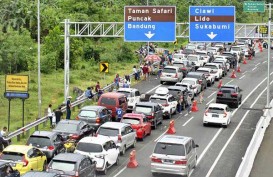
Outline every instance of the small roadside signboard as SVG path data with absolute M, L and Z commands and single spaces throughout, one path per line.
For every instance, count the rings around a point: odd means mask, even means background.
M 189 41 L 192 42 L 235 42 L 235 6 L 189 6 Z
M 100 73 L 101 72 L 108 73 L 109 71 L 109 63 L 105 62 L 101 62 L 99 66 Z
M 176 6 L 124 6 L 124 42 L 147 42 L 151 41 L 164 42 L 172 42 L 176 40 Z
M 243 7 L 243 11 L 246 12 L 265 12 L 265 2 L 263 1 L 244 1 Z

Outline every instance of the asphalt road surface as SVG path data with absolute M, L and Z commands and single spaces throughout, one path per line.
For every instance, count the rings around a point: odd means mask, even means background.
M 234 109 L 231 123 L 226 129 L 219 127 L 203 127 L 202 121 L 204 112 L 206 107 L 209 103 L 215 102 L 218 82 L 212 86 L 207 88 L 204 95 L 205 103 L 198 104 L 199 112 L 194 112 L 189 115 L 184 110 L 182 114 L 175 115 L 171 118 L 175 121 L 176 134 L 193 137 L 195 141 L 199 146 L 197 150 L 198 156 L 197 167 L 191 173 L 191 177 L 234 177 L 238 169 L 255 129 L 256 124 L 262 114 L 262 111 L 256 110 L 248 110 L 248 108 L 263 109 L 266 103 L 266 93 L 267 63 L 267 49 L 261 53 L 257 53 L 256 57 L 245 65 L 241 64 L 242 73 L 236 73 L 237 77 L 234 79 L 230 78 L 231 70 L 223 80 L 223 84 L 231 84 L 238 85 L 243 91 L 243 96 L 242 103 L 238 109 Z M 150 156 L 154 148 L 156 140 L 160 138 L 165 132 L 169 124 L 170 120 L 164 120 L 163 124 L 159 126 L 157 130 L 153 130 L 151 135 L 138 142 L 136 148 L 136 155 L 139 166 L 133 169 L 125 167 L 129 160 L 129 154 L 132 149 L 127 150 L 126 154 L 120 157 L 120 166 L 111 167 L 108 171 L 107 177 L 152 177 L 150 170 Z M 159 80 L 153 77 L 148 81 L 144 81 L 135 86 L 142 93 L 153 93 L 157 87 L 161 86 Z M 167 177 L 172 175 L 160 175 Z M 270 67 L 273 68 L 273 62 Z M 162 85 L 166 87 L 170 85 Z

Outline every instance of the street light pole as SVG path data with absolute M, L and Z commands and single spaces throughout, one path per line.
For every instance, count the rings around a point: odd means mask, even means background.
M 37 37 L 38 45 L 38 118 L 41 118 L 41 83 L 40 78 L 41 80 L 40 65 L 40 0 L 38 0 L 37 7 L 38 12 L 37 16 L 38 26 L 37 32 L 38 31 Z
M 267 44 L 268 48 L 268 66 L 267 81 L 267 102 L 266 106 L 269 108 L 270 107 L 269 103 L 270 105 L 270 49 L 271 33 L 271 3 L 269 3 L 269 13 L 268 28 L 268 46 Z

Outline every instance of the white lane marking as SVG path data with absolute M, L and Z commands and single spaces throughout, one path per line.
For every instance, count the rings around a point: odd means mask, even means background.
M 272 71 L 270 74 L 271 76 L 273 73 Z
M 217 92 L 216 90 L 215 92 L 214 92 L 210 95 L 206 98 L 209 98 Z
M 220 128 L 209 143 L 201 154 L 197 160 L 197 166 L 201 160 L 208 150 L 213 143 L 219 135 L 223 129 L 224 128 Z
M 183 116 L 187 116 L 189 114 L 187 113 Z
M 214 99 L 214 98 L 207 103 L 205 104 L 208 105 L 214 100 Z
M 231 80 L 224 85 L 226 85 L 232 82 L 234 80 Z
M 189 122 L 195 117 L 192 117 L 181 126 L 186 126 L 188 123 Z
M 209 177 L 214 169 L 219 160 L 224 152 L 228 145 L 235 135 L 238 130 L 250 111 L 249 109 L 244 115 L 243 117 L 239 123 L 230 137 L 221 150 L 214 162 L 207 174 L 206 177 Z M 255 105 L 258 100 L 266 90 L 268 88 L 265 88 L 258 96 L 254 101 L 250 107 L 251 108 Z M 271 81 L 270 85 L 272 83 Z
M 123 168 L 115 175 L 112 177 L 116 177 L 122 173 L 127 167 L 126 165 L 124 168 Z
M 245 114 L 244 116 L 239 123 L 230 137 L 218 155 L 208 172 L 206 176 L 207 177 L 209 177 L 214 169 L 220 158 L 224 152 L 229 143 L 237 131 L 240 127 L 247 115 L 249 111 L 249 109 Z M 267 78 L 268 77 L 264 78 L 264 80 L 257 85 L 247 96 L 242 102 L 238 108 L 233 111 L 232 116 L 233 116 L 237 111 L 244 103 L 252 94 Z M 263 93 L 264 91 L 265 93 L 266 87 L 258 96 L 251 106 L 249 107 L 251 108 L 256 103 Z
M 240 79 L 241 79 L 245 77 L 245 75 L 244 75 L 239 78 Z
M 267 62 L 268 61 L 264 61 L 262 62 L 263 64 Z
M 161 84 L 148 91 L 145 93 L 149 93 L 161 86 L 163 84 Z
M 253 71 L 258 68 L 256 67 L 255 67 L 251 70 Z
M 246 71 L 242 73 L 243 75 L 249 71 Z
M 254 66 L 257 66 L 261 64 L 262 63 L 258 63 Z
M 167 128 L 159 137 L 154 140 L 154 142 L 158 141 L 161 137 L 165 135 L 165 134 L 168 130 Z

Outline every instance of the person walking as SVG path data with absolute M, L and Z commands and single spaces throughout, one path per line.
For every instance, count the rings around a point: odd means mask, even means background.
M 187 111 L 189 115 L 191 112 L 192 100 L 190 99 L 192 99 L 188 94 L 187 99 Z
M 143 70 L 144 80 L 146 81 L 148 77 L 148 70 L 149 70 L 147 65 L 146 62 L 142 69 Z
M 69 120 L 70 120 L 71 114 L 71 106 L 72 108 L 71 101 L 72 97 L 70 96 L 67 97 L 66 108 L 66 119 Z
M 100 83 L 98 81 L 95 87 L 95 92 L 98 93 L 100 89 Z
M 203 98 L 204 96 L 204 90 L 202 90 L 199 95 L 199 103 L 201 103 L 205 100 Z
M 51 107 L 52 109 L 52 105 L 50 103 L 48 106 L 47 112 L 48 114 L 47 115 L 50 120 L 50 126 L 52 129 L 52 119 L 53 117 Z
M 136 67 L 136 66 L 133 67 L 133 71 L 135 79 L 136 80 L 138 80 L 138 71 Z
M 4 148 L 5 148 L 9 145 L 9 141 L 4 139 L 4 136 L 5 138 L 8 134 L 7 129 L 8 128 L 4 126 L 0 133 L 0 152 L 2 152 Z
M 116 89 L 117 91 L 119 87 L 120 79 L 119 74 L 116 74 L 116 76 L 114 80 L 115 85 Z
M 182 97 L 181 92 L 178 92 L 177 99 L 178 104 L 177 105 L 177 112 L 180 114 L 182 114 L 182 110 L 183 96 Z
M 116 110 L 116 121 L 119 122 L 120 122 L 121 119 L 123 115 L 123 111 L 121 107 L 123 106 L 119 107 L 117 107 Z
M 55 112 L 56 121 L 56 125 L 59 123 L 63 115 L 63 113 L 61 111 L 61 106 L 59 106 L 57 110 Z

